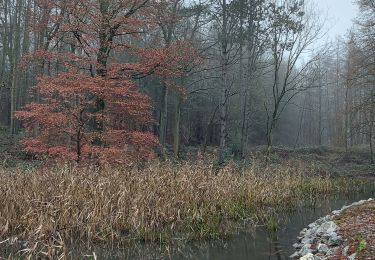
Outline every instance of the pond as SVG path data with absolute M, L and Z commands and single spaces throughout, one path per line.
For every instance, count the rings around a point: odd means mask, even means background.
M 221 260 L 233 259 L 240 260 L 245 259 L 260 260 L 267 259 L 272 260 L 289 259 L 289 257 L 294 251 L 293 246 L 300 231 L 310 223 L 336 209 L 362 199 L 367 199 L 371 197 L 375 197 L 375 190 L 355 194 L 349 194 L 336 196 L 321 200 L 310 206 L 301 206 L 295 211 L 285 216 L 280 216 L 281 225 L 277 232 L 270 232 L 263 226 L 258 226 L 254 232 L 242 232 L 227 239 L 202 242 L 191 242 L 189 243 L 181 242 L 171 247 L 149 243 L 139 243 L 126 249 L 105 249 L 93 248 L 90 252 L 94 251 L 98 259 L 187 259 L 206 260 L 210 259 Z M 82 252 L 76 255 L 82 257 Z M 91 252 L 86 255 L 93 255 Z

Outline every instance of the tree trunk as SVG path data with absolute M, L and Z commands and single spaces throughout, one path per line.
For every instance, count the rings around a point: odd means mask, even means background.
M 160 117 L 159 134 L 159 140 L 163 150 L 163 154 L 165 153 L 164 149 L 166 141 L 167 130 L 168 110 L 168 89 L 166 86 L 162 86 L 161 97 Z
M 370 94 L 371 96 L 370 100 L 371 104 L 370 116 L 369 135 L 370 156 L 371 164 L 373 164 L 375 163 L 374 158 L 373 139 L 374 139 L 373 135 L 374 130 L 375 112 L 375 103 L 374 96 L 375 92 L 373 89 Z
M 370 123 L 369 132 L 369 142 L 370 154 L 370 158 L 371 164 L 374 164 L 374 158 L 373 143 L 373 123 Z
M 300 116 L 299 121 L 299 125 L 297 134 L 294 146 L 294 148 L 295 150 L 298 144 L 299 140 L 299 137 L 300 139 L 302 129 L 303 121 L 305 113 L 305 107 L 307 96 L 306 94 L 302 103 L 302 107 Z
M 10 119 L 11 123 L 10 130 L 11 136 L 17 133 L 16 129 L 14 113 L 18 109 L 18 105 L 17 98 L 19 90 L 18 85 L 20 81 L 17 80 L 16 69 L 18 65 L 19 60 L 21 56 L 21 18 L 22 2 L 21 0 L 17 0 L 17 4 L 15 18 L 15 34 L 13 44 L 13 51 L 12 55 L 13 61 L 12 80 L 11 89 L 11 102 Z
M 273 136 L 274 122 L 272 118 L 272 122 L 270 124 L 269 128 L 267 132 L 267 148 L 268 154 L 269 154 L 272 148 L 273 142 Z
M 345 141 L 345 152 L 348 153 L 348 148 L 349 130 L 349 106 L 348 91 L 349 86 L 347 84 L 345 91 L 345 131 L 344 135 Z
M 165 78 L 162 82 L 161 90 L 160 109 L 159 132 L 159 140 L 161 147 L 162 151 L 162 155 L 165 159 L 166 155 L 166 151 L 165 148 L 167 136 L 168 122 L 168 96 L 169 92 L 168 88 L 165 83 Z M 166 47 L 170 46 L 170 45 L 172 41 L 174 26 L 175 25 L 171 24 L 167 26 L 161 26 Z M 176 11 L 177 5 L 173 6 L 174 11 Z M 175 142 L 173 145 L 175 146 Z
M 16 110 L 16 89 L 16 73 L 14 69 L 12 75 L 11 93 L 11 98 L 10 103 L 11 101 L 10 121 L 10 131 L 11 135 L 14 135 L 15 133 L 15 119 L 14 114 Z
M 322 144 L 322 131 L 323 133 L 322 126 L 322 87 L 321 80 L 320 78 L 319 92 L 319 109 L 318 114 L 319 112 L 318 125 L 318 145 L 321 146 Z M 321 75 L 318 76 L 321 77 Z
M 223 164 L 225 160 L 226 138 L 227 109 L 228 87 L 228 42 L 227 35 L 228 31 L 227 26 L 228 20 L 227 5 L 226 0 L 223 0 L 222 4 L 222 19 L 223 17 L 222 25 L 221 40 L 220 38 L 221 48 L 221 78 L 222 82 L 221 86 L 220 107 L 220 133 L 218 157 L 218 163 Z
M 181 98 L 179 94 L 180 93 L 176 93 L 175 111 L 174 122 L 174 131 L 173 150 L 175 158 L 178 158 L 179 156 L 180 144 L 180 127 L 181 109 Z
M 239 50 L 239 74 L 240 90 L 242 93 L 241 99 L 242 107 L 242 117 L 241 130 L 240 151 L 240 155 L 243 159 L 246 156 L 247 136 L 247 87 L 244 81 L 244 64 L 243 60 L 244 52 L 243 47 L 244 49 L 244 34 L 243 30 L 244 18 L 244 13 L 246 9 L 244 5 L 245 5 L 243 0 L 240 0 L 240 12 L 239 39 L 240 43 Z M 250 70 L 251 72 L 251 67 Z
M 248 100 L 247 95 L 247 89 L 244 89 L 243 96 L 242 118 L 241 133 L 241 143 L 240 147 L 241 147 L 241 156 L 243 159 L 246 155 L 247 141 L 248 128 L 247 125 L 248 125 L 247 118 L 247 109 L 248 105 L 247 104 Z

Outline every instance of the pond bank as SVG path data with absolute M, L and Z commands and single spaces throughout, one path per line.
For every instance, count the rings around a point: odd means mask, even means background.
M 333 259 L 355 259 L 359 256 L 364 259 L 371 259 L 366 257 L 375 256 L 375 201 L 371 199 L 356 202 L 348 206 L 344 206 L 339 210 L 332 211 L 332 213 L 315 221 L 302 230 L 298 238 L 299 242 L 292 245 L 297 251 L 290 256 L 290 258 L 308 260 Z
M 278 227 L 277 218 L 280 213 L 294 211 L 301 203 L 317 201 L 319 196 L 358 191 L 365 188 L 363 182 L 349 179 L 331 178 L 329 174 L 317 174 L 312 165 L 301 161 L 292 160 L 274 164 L 253 160 L 251 165 L 244 167 L 233 162 L 222 168 L 218 174 L 214 174 L 212 165 L 205 162 L 183 162 L 179 164 L 168 162 L 155 162 L 138 168 L 122 168 L 106 167 L 99 169 L 91 167 L 75 167 L 67 165 L 45 168 L 33 171 L 0 169 L 2 197 L 0 204 L 0 227 L 6 227 L 0 235 L 0 241 L 23 241 L 24 243 L 9 244 L 3 243 L 1 247 L 13 248 L 12 257 L 18 257 L 20 253 L 25 252 L 33 259 L 47 252 L 51 252 L 51 258 L 68 256 L 71 249 L 68 242 L 85 244 L 91 247 L 101 244 L 115 247 L 129 241 L 142 241 L 164 243 L 170 243 L 175 240 L 200 241 L 225 238 L 235 234 L 246 226 L 254 227 L 258 224 L 263 224 L 274 230 Z

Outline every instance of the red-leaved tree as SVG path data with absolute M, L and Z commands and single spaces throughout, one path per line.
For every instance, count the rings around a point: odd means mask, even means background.
M 29 133 L 33 133 L 37 124 L 37 134 L 29 137 L 22 141 L 29 153 L 42 154 L 67 160 L 85 161 L 90 160 L 121 161 L 131 159 L 150 157 L 153 146 L 157 144 L 156 138 L 150 133 L 141 130 L 151 123 L 150 102 L 148 97 L 139 92 L 132 81 L 120 80 L 107 80 L 99 76 L 94 77 L 76 71 L 62 72 L 54 76 L 42 76 L 34 89 L 42 96 L 42 101 L 38 103 L 33 103 L 26 105 L 23 111 L 17 112 L 17 117 L 22 120 Z M 97 97 L 105 101 L 105 108 L 99 111 L 95 108 Z M 94 125 L 99 119 L 103 126 L 99 132 Z
M 24 67 L 31 63 L 44 67 L 40 71 L 48 71 L 48 75 L 41 75 L 34 89 L 37 97 L 34 101 L 16 113 L 16 117 L 22 121 L 29 135 L 22 141 L 26 150 L 32 153 L 65 160 L 86 161 L 116 161 L 121 162 L 142 158 L 152 157 L 152 148 L 157 145 L 157 139 L 149 132 L 150 126 L 153 122 L 151 115 L 151 104 L 149 98 L 138 90 L 136 79 L 150 75 L 159 76 L 164 79 L 172 78 L 182 74 L 187 63 L 196 62 L 194 48 L 187 42 L 178 42 L 167 47 L 161 47 L 156 44 L 141 48 L 130 43 L 138 41 L 140 35 L 157 28 L 149 15 L 151 6 L 146 0 L 43 0 L 43 7 L 50 13 L 42 18 L 50 20 L 42 22 L 44 27 L 39 29 L 44 32 L 48 26 L 52 26 L 54 33 L 47 39 L 51 48 L 38 50 L 24 58 Z M 130 62 L 124 62 L 116 59 L 117 54 L 127 58 Z

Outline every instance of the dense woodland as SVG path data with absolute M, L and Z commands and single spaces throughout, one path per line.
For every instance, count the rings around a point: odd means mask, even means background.
M 326 253 L 337 259 L 371 258 L 375 253 L 373 230 L 375 219 L 373 204 L 368 198 L 374 197 L 375 83 L 375 0 L 354 0 L 360 10 L 348 34 L 328 43 L 327 19 L 311 0 L 0 0 L 0 259 L 285 259 L 292 254 L 292 258 L 313 259 L 312 252 Z M 361 199 L 362 206 L 370 205 L 363 212 L 356 208 L 347 218 L 343 209 L 329 215 L 331 210 Z M 309 221 L 319 216 L 326 216 L 307 226 Z
M 371 0 L 356 0 L 361 12 L 347 36 L 321 46 L 316 45 L 325 37 L 324 20 L 307 0 L 210 0 L 206 1 L 162 0 L 3 0 L 0 4 L 1 11 L 0 22 L 1 45 L 0 50 L 0 127 L 21 141 L 28 152 L 79 161 L 92 160 L 123 160 L 154 157 L 155 152 L 161 156 L 179 156 L 186 147 L 194 146 L 204 150 L 210 146 L 218 147 L 218 161 L 223 163 L 228 156 L 246 156 L 252 148 L 258 145 L 299 147 L 304 146 L 328 146 L 343 147 L 348 151 L 355 146 L 364 146 L 371 151 L 372 162 L 375 130 L 375 3 Z

